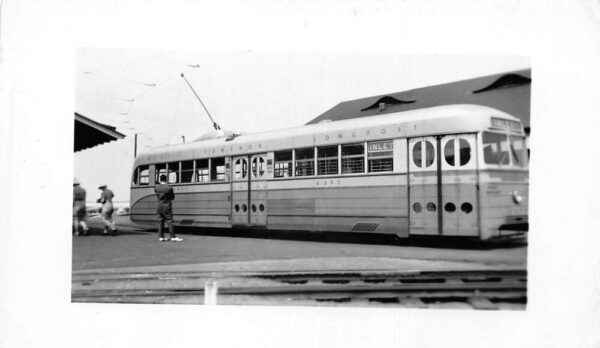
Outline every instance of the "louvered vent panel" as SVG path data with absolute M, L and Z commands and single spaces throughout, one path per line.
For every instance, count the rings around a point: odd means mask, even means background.
M 378 228 L 379 224 L 380 223 L 374 222 L 357 222 L 354 226 L 352 230 L 354 232 L 370 232 L 374 231 Z

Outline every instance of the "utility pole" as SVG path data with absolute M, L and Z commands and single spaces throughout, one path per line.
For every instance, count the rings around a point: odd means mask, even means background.
M 134 138 L 134 160 L 137 155 L 137 139 L 138 133 L 135 133 Z

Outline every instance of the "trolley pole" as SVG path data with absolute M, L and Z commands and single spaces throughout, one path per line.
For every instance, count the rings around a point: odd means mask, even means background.
M 215 130 L 221 130 L 220 126 L 216 123 L 210 114 L 208 110 L 192 86 L 182 72 L 180 75 L 185 81 L 192 91 L 198 100 L 201 104 L 211 121 Z

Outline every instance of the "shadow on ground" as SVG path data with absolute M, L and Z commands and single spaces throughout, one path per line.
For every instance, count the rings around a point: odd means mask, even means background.
M 119 229 L 115 235 L 109 234 L 111 233 L 105 234 L 104 235 L 104 230 L 100 228 L 94 227 L 90 227 L 90 228 L 86 236 L 108 236 L 106 237 L 125 235 L 142 235 L 147 234 L 155 232 L 154 231 L 150 229 L 142 230 L 120 229 Z
M 502 241 L 485 242 L 475 239 L 468 239 L 457 237 L 422 236 L 406 238 L 400 238 L 395 235 L 358 233 L 315 232 L 297 231 L 269 231 L 253 229 L 208 229 L 184 227 L 176 227 L 177 234 L 203 235 L 210 236 L 251 238 L 260 239 L 271 239 L 322 242 L 378 245 L 428 247 L 433 248 L 472 249 L 487 250 L 485 249 L 517 248 L 527 245 L 526 241 L 522 239 Z

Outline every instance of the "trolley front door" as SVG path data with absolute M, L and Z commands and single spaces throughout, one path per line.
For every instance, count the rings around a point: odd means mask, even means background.
M 232 197 L 232 226 L 239 226 L 265 227 L 267 219 L 266 179 L 267 171 L 266 154 L 254 154 L 256 155 L 233 157 L 233 164 Z
M 438 199 L 440 195 L 438 183 L 438 160 L 437 139 L 434 137 L 421 137 L 419 138 L 413 138 L 408 140 L 409 159 L 409 204 L 410 234 L 433 235 L 440 234 L 441 221 L 438 213 L 439 203 Z
M 474 134 L 462 134 L 443 136 L 414 138 L 409 140 L 409 156 L 410 214 L 410 234 L 445 235 L 477 236 L 478 232 L 477 203 L 476 138 Z
M 479 234 L 478 224 L 477 193 L 477 167 L 476 134 L 461 134 L 442 137 L 441 142 L 442 156 L 440 156 L 442 164 L 442 204 L 440 208 L 443 218 L 443 235 L 475 236 Z
M 249 168 L 248 164 L 249 160 L 249 156 L 243 156 L 239 157 L 233 157 L 232 162 L 233 163 L 232 168 L 233 175 L 232 176 L 232 226 L 249 226 L 249 213 L 248 204 L 250 192 L 249 189 Z

